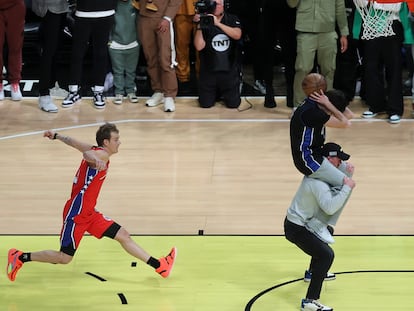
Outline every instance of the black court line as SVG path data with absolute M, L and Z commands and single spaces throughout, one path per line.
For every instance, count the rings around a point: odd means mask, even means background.
M 254 303 L 260 298 L 269 292 L 280 287 L 296 282 L 301 281 L 303 281 L 303 278 L 293 280 L 289 281 L 279 284 L 276 285 L 264 290 L 252 298 L 247 304 L 245 308 L 245 311 L 250 311 Z M 344 274 L 361 273 L 414 273 L 414 270 L 360 270 L 358 271 L 357 271 L 335 272 L 336 275 Z
M 85 272 L 85 274 L 89 275 L 97 279 L 102 282 L 108 281 L 107 280 L 93 273 L 89 272 Z
M 122 304 L 128 304 L 127 300 L 123 293 L 118 293 L 118 295 L 120 299 Z
M 106 282 L 107 280 L 93 273 L 89 272 L 85 272 L 85 274 L 89 275 L 97 279 L 102 282 Z M 119 293 L 116 295 L 118 295 L 120 299 L 122 304 L 128 304 L 127 300 L 124 294 L 123 293 Z

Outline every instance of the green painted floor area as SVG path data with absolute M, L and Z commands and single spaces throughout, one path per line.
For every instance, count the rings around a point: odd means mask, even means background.
M 164 279 L 155 273 L 152 268 L 126 254 L 115 241 L 104 239 L 100 240 L 87 236 L 83 240 L 79 251 L 70 265 L 54 265 L 38 263 L 26 263 L 19 272 L 15 282 L 10 282 L 4 272 L 0 276 L 0 310 L 15 311 L 70 310 L 82 311 L 127 310 L 160 311 L 240 311 L 247 310 L 258 311 L 299 310 L 300 301 L 305 294 L 308 284 L 301 280 L 310 258 L 280 236 L 138 236 L 132 237 L 154 257 L 164 256 L 175 245 L 178 249 L 177 261 L 170 278 Z M 335 311 L 365 310 L 405 310 L 411 305 L 412 285 L 414 281 L 414 237 L 396 236 L 356 237 L 336 237 L 336 242 L 333 246 L 336 256 L 331 271 L 337 273 L 337 280 L 324 283 L 320 302 L 333 307 Z M 58 248 L 58 236 L 0 236 L 0 261 L 5 270 L 8 249 L 14 247 L 26 251 Z M 254 300 L 255 296 L 271 287 L 276 287 Z M 102 281 L 86 272 L 107 280 Z M 131 264 L 137 262 L 136 267 Z

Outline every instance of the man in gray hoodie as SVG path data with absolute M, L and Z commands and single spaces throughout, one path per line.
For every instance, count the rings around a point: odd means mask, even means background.
M 307 291 L 306 298 L 302 299 L 301 306 L 301 310 L 314 310 L 329 311 L 334 309 L 327 306 L 322 305 L 319 301 L 322 284 L 327 275 L 329 269 L 333 263 L 334 253 L 332 249 L 328 244 L 334 242 L 328 227 L 335 225 L 345 205 L 351 194 L 352 190 L 355 186 L 355 182 L 351 179 L 354 169 L 353 164 L 346 162 L 342 162 L 348 160 L 350 156 L 342 151 L 341 146 L 334 143 L 326 143 L 322 148 L 322 153 L 330 163 L 342 171 L 346 175 L 342 186 L 333 187 L 324 181 L 305 176 L 288 209 L 284 225 L 286 239 L 298 246 L 301 250 L 312 257 L 309 270 L 311 273 L 311 280 Z

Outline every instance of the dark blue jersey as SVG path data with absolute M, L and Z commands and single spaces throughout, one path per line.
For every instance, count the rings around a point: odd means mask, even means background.
M 330 116 L 319 107 L 317 103 L 308 98 L 307 97 L 302 105 L 297 108 L 293 114 L 290 123 L 290 130 L 291 150 L 294 163 L 298 170 L 305 175 L 309 175 L 318 170 L 323 160 L 321 149 L 325 141 L 325 123 L 329 120 Z

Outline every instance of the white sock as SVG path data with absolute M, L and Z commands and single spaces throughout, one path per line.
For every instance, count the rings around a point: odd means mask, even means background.
M 98 93 L 102 93 L 104 90 L 104 86 L 96 86 L 95 84 L 94 88 L 94 92 Z
M 69 85 L 69 91 L 73 93 L 78 92 L 78 85 Z

